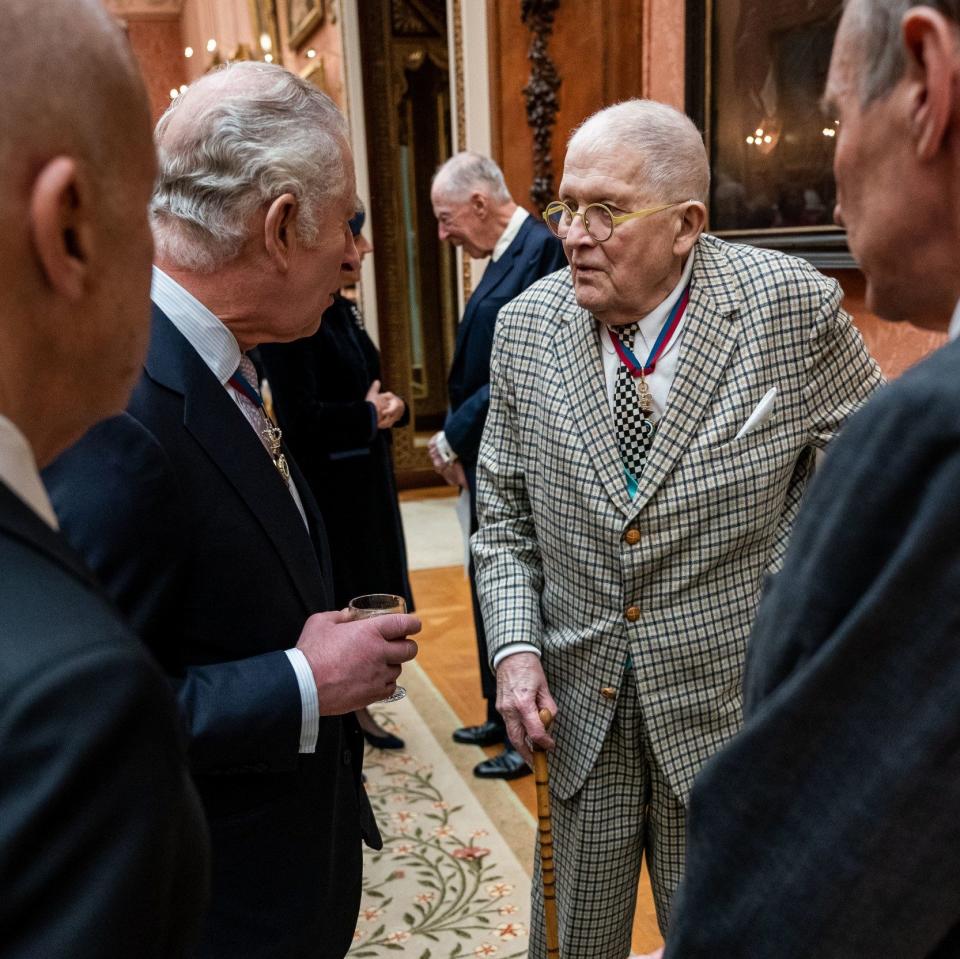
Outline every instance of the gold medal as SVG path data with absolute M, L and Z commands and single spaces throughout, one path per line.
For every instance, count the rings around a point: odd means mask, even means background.
M 288 483 L 290 474 L 289 466 L 282 451 L 282 433 L 280 428 L 271 423 L 261 432 L 274 464 L 284 481 Z
M 653 411 L 653 403 L 651 394 L 649 388 L 643 375 L 635 376 L 635 382 L 641 408 L 645 417 L 649 417 Z

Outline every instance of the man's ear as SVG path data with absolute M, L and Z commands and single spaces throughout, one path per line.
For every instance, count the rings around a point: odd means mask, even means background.
M 958 105 L 955 98 L 958 52 L 956 35 L 953 27 L 940 13 L 928 7 L 914 7 L 905 14 L 901 26 L 907 62 L 905 73 L 910 125 L 918 158 L 928 160 L 936 155 L 953 120 Z
M 91 269 L 95 232 L 93 216 L 93 199 L 90 186 L 85 180 L 75 159 L 67 156 L 58 156 L 46 162 L 33 183 L 29 204 L 30 229 L 32 241 L 43 272 L 49 285 L 57 292 L 74 302 L 82 298 Z
M 470 205 L 477 217 L 482 220 L 486 217 L 489 211 L 489 206 L 488 197 L 484 194 L 480 192 L 473 192 L 470 198 Z
M 292 194 L 286 193 L 274 200 L 267 211 L 264 223 L 264 243 L 267 254 L 277 267 L 278 271 L 285 274 L 289 268 L 290 258 L 297 246 L 297 217 L 299 209 L 298 199 Z
M 689 201 L 685 205 L 681 215 L 676 222 L 676 233 L 674 243 L 674 255 L 685 256 L 690 251 L 705 227 L 706 221 L 706 209 L 703 203 L 696 201 Z

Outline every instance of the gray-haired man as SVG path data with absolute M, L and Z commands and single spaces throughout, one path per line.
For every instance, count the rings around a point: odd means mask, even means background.
M 355 185 L 343 120 L 328 97 L 281 68 L 246 62 L 207 76 L 176 101 L 157 127 L 160 173 L 152 207 L 157 250 L 152 338 L 143 373 L 126 414 L 91 432 L 47 472 L 64 531 L 98 572 L 174 682 L 189 730 L 191 768 L 207 814 L 213 853 L 212 903 L 199 954 L 223 959 L 343 957 L 351 943 L 360 897 L 361 837 L 374 846 L 381 842 L 360 779 L 362 737 L 350 712 L 389 694 L 416 644 L 402 637 L 420 628 L 415 618 L 397 615 L 350 623 L 333 612 L 327 548 L 321 520 L 307 486 L 264 412 L 247 350 L 262 342 L 289 340 L 315 331 L 345 266 L 357 267 L 357 252 L 347 223 L 354 213 Z
M 960 559 L 960 342 L 960 4 L 955 0 L 850 0 L 839 27 L 827 84 L 828 115 L 839 120 L 835 166 L 838 190 L 837 221 L 847 227 L 850 246 L 867 277 L 867 305 L 883 317 L 951 333 L 953 341 L 882 392 L 853 420 L 827 459 L 799 517 L 782 572 L 764 597 L 753 632 L 745 684 L 747 721 L 743 732 L 702 771 L 691 796 L 688 874 L 677 901 L 666 952 L 669 959 L 746 956 L 756 959 L 952 958 L 960 955 Z
M 497 673 L 498 703 L 515 746 L 528 756 L 529 740 L 553 748 L 536 712 L 542 706 L 557 714 L 551 781 L 561 949 L 563 959 L 622 959 L 628 950 L 641 858 L 647 856 L 660 928 L 665 931 L 683 866 L 687 794 L 699 766 L 740 726 L 740 673 L 763 574 L 779 564 L 814 456 L 881 380 L 860 336 L 842 309 L 840 288 L 800 260 L 703 236 L 709 170 L 702 140 L 690 120 L 671 108 L 648 101 L 631 101 L 596 113 L 571 137 L 558 199 L 546 216 L 562 239 L 572 268 L 537 283 L 500 313 L 491 366 L 491 407 L 478 465 L 480 529 L 473 541 L 484 620 Z M 536 900 L 531 957 L 543 955 L 542 908 Z
M 463 487 L 470 498 L 471 532 L 476 532 L 476 462 L 489 403 L 490 353 L 498 310 L 534 282 L 566 265 L 561 245 L 539 218 L 534 217 L 513 201 L 500 169 L 493 160 L 473 152 L 462 152 L 449 159 L 436 173 L 430 192 L 440 239 L 461 247 L 472 258 L 492 258 L 468 302 L 459 327 L 448 383 L 450 406 L 443 431 L 432 438 L 429 449 L 436 470 L 451 484 Z M 459 743 L 481 745 L 506 742 L 503 752 L 478 764 L 473 771 L 478 777 L 511 779 L 528 774 L 531 770 L 506 737 L 503 720 L 496 708 L 496 683 L 490 668 L 483 620 L 476 594 L 474 569 L 471 562 L 470 577 L 482 694 L 487 704 L 485 722 L 457 729 L 452 736 Z

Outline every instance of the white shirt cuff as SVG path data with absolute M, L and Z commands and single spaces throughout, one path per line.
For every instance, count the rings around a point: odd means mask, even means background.
M 537 647 L 529 643 L 523 642 L 517 642 L 506 645 L 495 653 L 492 660 L 493 669 L 495 670 L 503 659 L 514 654 L 524 652 L 532 652 L 540 658 L 542 653 Z
M 301 727 L 299 747 L 299 753 L 315 753 L 319 729 L 319 706 L 315 681 L 309 664 L 304 654 L 299 649 L 293 648 L 285 651 L 296 676 L 301 698 Z
M 436 450 L 445 464 L 448 465 L 454 462 L 458 459 L 458 455 L 451 447 L 445 435 L 445 432 L 442 431 L 436 434 L 435 439 Z

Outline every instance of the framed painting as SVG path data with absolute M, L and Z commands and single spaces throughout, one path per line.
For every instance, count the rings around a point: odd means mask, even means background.
M 251 21 L 254 34 L 253 49 L 253 58 L 263 60 L 270 56 L 270 61 L 282 65 L 282 53 L 279 42 L 278 20 L 276 9 L 276 0 L 249 0 Z
M 289 46 L 295 49 L 299 48 L 316 28 L 324 21 L 326 4 L 325 0 L 287 0 L 287 30 Z
M 731 5 L 712 0 L 687 0 L 687 110 L 703 131 L 711 164 L 710 231 L 729 239 L 798 254 L 824 270 L 855 266 L 847 248 L 845 232 L 832 224 L 835 190 L 832 167 L 837 121 L 821 113 L 820 102 L 843 0 L 745 0 Z

